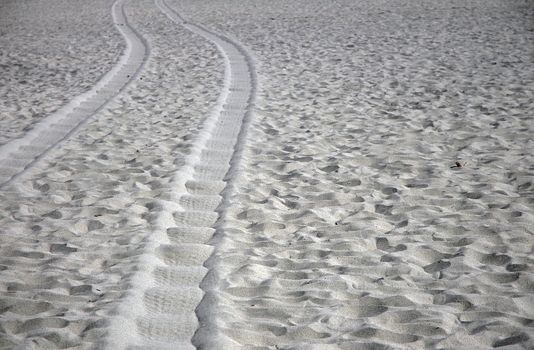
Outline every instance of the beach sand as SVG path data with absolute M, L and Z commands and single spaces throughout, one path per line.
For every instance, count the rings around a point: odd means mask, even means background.
M 151 230 L 153 202 L 166 196 L 170 179 L 190 150 L 191 141 L 218 98 L 224 68 L 215 48 L 170 22 L 151 1 L 128 2 L 125 11 L 131 24 L 150 41 L 151 53 L 142 73 L 135 82 L 76 135 L 50 154 L 20 179 L 0 193 L 0 225 L 2 233 L 0 247 L 0 344 L 2 349 L 37 349 L 72 348 L 80 349 L 99 348 L 105 334 L 111 312 L 129 286 L 129 279 L 137 266 L 135 262 Z M 90 59 L 97 62 L 100 54 L 96 51 Z M 54 93 L 54 86 L 47 86 Z
M 90 5 L 84 0 L 67 1 L 61 0 L 39 1 L 27 1 L 7 0 L 0 3 L 0 66 L 1 70 L 0 79 L 0 145 L 24 135 L 38 122 L 55 111 L 78 95 L 90 89 L 116 63 L 125 47 L 124 41 L 114 26 L 110 11 L 113 1 L 107 0 L 92 1 Z
M 169 18 L 151 0 L 126 1 L 125 15 L 149 44 L 150 55 L 142 73 L 129 87 L 75 134 L 0 193 L 0 349 L 183 348 L 226 349 L 534 349 L 534 272 L 533 259 L 534 195 L 533 160 L 534 108 L 534 5 L 524 1 L 302 1 L 170 0 L 166 3 L 185 19 L 221 36 L 201 36 Z M 233 132 L 237 143 L 230 147 L 223 141 L 232 125 L 205 123 L 226 100 L 219 95 L 240 72 L 227 72 L 242 56 L 249 60 L 245 69 L 253 78 L 249 90 L 252 111 Z M 142 301 L 131 298 L 142 286 L 143 261 L 153 258 L 182 272 L 188 267 L 207 271 L 199 286 L 205 297 L 169 294 L 158 282 L 150 291 L 141 289 Z M 167 233 L 176 246 L 160 244 L 157 256 L 149 255 L 154 233 L 166 216 L 160 202 L 171 202 L 189 155 L 200 153 L 195 173 L 217 180 L 191 183 L 176 206 L 193 208 L 189 213 L 172 212 Z M 112 41 L 94 40 L 92 52 L 83 55 L 87 73 L 100 58 L 112 67 L 124 44 L 116 32 Z M 54 97 L 48 106 L 56 108 L 71 98 L 41 71 L 31 73 L 39 90 Z M 199 323 L 185 322 L 183 328 L 164 321 L 184 304 L 196 310 Z M 120 336 L 117 321 L 129 318 L 128 309 L 152 312 L 148 328 L 145 318 L 132 319 L 134 327 Z M 33 90 L 25 89 L 19 98 L 0 98 L 0 104 L 19 110 L 28 104 Z M 10 128 L 0 127 L 5 141 L 17 137 L 32 118 Z M 212 170 L 218 147 L 222 157 L 231 157 L 229 172 Z M 84 88 L 99 76 L 86 73 L 72 84 Z M 63 42 L 50 42 L 49 52 L 63 51 Z M 101 25 L 94 15 L 94 21 L 78 25 L 82 29 Z M 205 132 L 209 150 L 196 148 Z M 171 281 L 195 279 L 184 272 Z M 27 38 L 21 37 L 13 46 L 24 47 Z M 30 22 L 40 14 L 24 11 Z M 66 1 L 54 1 L 55 6 L 70 8 Z M 110 45 L 104 54 L 98 45 Z
M 259 94 L 243 167 L 220 234 L 221 240 L 209 265 L 223 281 L 211 288 L 217 300 L 206 304 L 210 309 L 203 320 L 220 332 L 198 332 L 195 340 L 206 349 L 225 348 L 284 349 L 445 349 L 534 348 L 533 315 L 533 153 L 534 77 L 533 73 L 533 5 L 522 1 L 421 2 L 290 1 L 286 2 L 179 1 L 174 4 L 188 18 L 193 18 L 239 40 L 257 60 Z

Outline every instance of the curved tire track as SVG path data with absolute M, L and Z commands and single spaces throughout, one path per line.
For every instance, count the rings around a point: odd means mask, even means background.
M 128 22 L 124 12 L 124 0 L 117 0 L 112 6 L 112 14 L 115 25 L 126 41 L 127 47 L 120 60 L 105 76 L 100 79 L 92 89 L 78 96 L 60 109 L 35 125 L 24 137 L 10 141 L 0 147 L 0 189 L 11 183 L 27 171 L 51 150 L 63 141 L 67 139 L 94 115 L 99 111 L 124 89 L 140 72 L 149 55 L 149 47 L 144 39 Z
M 252 59 L 240 45 L 228 38 L 186 21 L 162 0 L 155 0 L 156 5 L 174 22 L 214 43 L 225 58 L 225 83 L 216 108 L 206 121 L 194 144 L 183 168 L 176 173 L 172 181 L 171 200 L 159 200 L 156 206 L 154 228 L 137 263 L 137 272 L 130 282 L 130 289 L 119 305 L 111 321 L 107 343 L 108 349 L 196 349 L 191 340 L 201 327 L 212 327 L 209 317 L 210 304 L 202 300 L 209 299 L 208 270 L 204 265 L 215 249 L 210 242 L 221 224 L 227 202 L 240 161 L 255 92 L 256 80 Z

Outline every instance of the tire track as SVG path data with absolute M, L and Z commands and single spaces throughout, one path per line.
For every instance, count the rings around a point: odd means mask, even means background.
M 156 5 L 174 22 L 214 43 L 225 58 L 225 83 L 216 108 L 206 120 L 183 167 L 173 177 L 173 190 L 169 200 L 159 200 L 153 209 L 155 218 L 151 234 L 138 261 L 137 273 L 131 278 L 129 290 L 117 309 L 111 321 L 107 345 L 108 349 L 196 349 L 191 340 L 199 328 L 208 325 L 207 306 L 199 306 L 207 291 L 200 288 L 210 288 L 206 282 L 209 271 L 204 265 L 214 251 L 213 236 L 220 227 L 229 194 L 232 190 L 234 177 L 239 165 L 254 97 L 256 81 L 252 60 L 241 46 L 230 39 L 214 33 L 200 26 L 186 21 L 162 0 L 155 0 Z
M 126 41 L 127 47 L 118 63 L 90 90 L 78 96 L 60 109 L 35 125 L 35 127 L 21 138 L 10 141 L 0 147 L 0 189 L 11 183 L 30 169 L 52 149 L 68 138 L 115 97 L 122 92 L 131 81 L 138 75 L 148 58 L 149 48 L 143 37 L 129 24 L 124 12 L 124 4 L 126 0 L 117 0 L 112 7 L 112 14 L 115 25 Z

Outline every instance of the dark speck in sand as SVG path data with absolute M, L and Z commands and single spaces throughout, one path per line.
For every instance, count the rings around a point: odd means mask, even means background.
M 449 167 L 452 169 L 453 168 L 461 168 L 466 164 L 463 164 L 458 161 L 456 161 L 454 166 Z

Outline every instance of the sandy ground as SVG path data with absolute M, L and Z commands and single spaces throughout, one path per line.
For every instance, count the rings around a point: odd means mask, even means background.
M 212 242 L 214 253 L 204 266 L 211 270 L 200 286 L 209 294 L 197 307 L 200 326 L 191 343 L 203 349 L 534 349 L 533 247 L 534 199 L 532 140 L 534 104 L 534 7 L 529 1 L 303 1 L 168 0 L 188 20 L 199 23 L 241 43 L 253 58 L 258 81 L 253 118 L 238 171 L 232 177 Z M 169 197 L 172 176 L 182 167 L 206 116 L 213 110 L 223 84 L 223 59 L 211 43 L 171 22 L 150 0 L 130 1 L 125 9 L 130 21 L 150 43 L 151 55 L 142 76 L 92 122 L 12 186 L 0 192 L 0 349 L 100 348 L 118 304 L 132 287 L 131 281 L 159 213 L 155 201 Z M 39 70 L 31 74 L 59 106 L 65 93 Z M 120 53 L 120 37 L 111 50 L 83 55 L 88 63 L 103 59 L 110 64 Z M 24 109 L 32 90 L 25 90 L 19 100 L 1 98 L 0 102 Z M 72 78 L 79 87 L 99 77 L 88 73 Z M 62 51 L 64 42 L 51 42 L 49 52 Z M 202 230 L 175 231 L 187 238 Z M 3 128 L 1 137 L 12 138 L 15 133 Z M 23 48 L 27 40 L 23 38 L 10 44 Z M 191 252 L 169 256 L 178 262 Z M 25 12 L 31 23 L 39 12 Z M 100 25 L 95 19 L 79 28 Z M 71 62 L 57 63 L 67 71 Z M 175 307 L 162 302 L 160 309 Z M 64 0 L 55 3 L 70 8 Z
M 126 14 L 134 26 L 150 41 L 151 55 L 141 76 L 110 106 L 99 114 L 94 121 L 56 151 L 23 179 L 0 193 L 0 311 L 0 349 L 11 349 L 18 345 L 20 349 L 93 348 L 102 340 L 111 310 L 127 288 L 134 264 L 150 231 L 154 198 L 165 198 L 169 180 L 182 159 L 189 153 L 190 142 L 218 97 L 223 75 L 223 66 L 217 52 L 213 47 L 174 25 L 148 0 L 126 5 Z M 96 61 L 101 57 L 97 53 L 89 59 Z
M 125 46 L 123 39 L 114 27 L 110 11 L 113 1 L 109 0 L 99 0 L 88 3 L 82 0 L 68 1 L 61 0 L 39 1 L 27 1 L 8 0 L 0 2 L 0 66 L 1 70 L 0 81 L 0 145 L 25 134 L 38 121 L 57 110 L 76 96 L 90 89 L 105 73 L 109 71 L 118 59 Z
M 534 218 L 532 141 L 534 102 L 533 47 L 534 37 L 534 9 L 529 2 L 478 1 L 458 2 L 427 1 L 373 2 L 336 1 L 208 2 L 179 1 L 174 4 L 187 16 L 238 39 L 257 59 L 260 93 L 244 169 L 225 224 L 225 237 L 210 265 L 220 273 L 219 302 L 213 309 L 220 332 L 218 340 L 229 348 L 280 349 L 447 349 L 534 348 L 532 322 L 534 318 L 532 240 Z M 201 332 L 196 341 L 209 345 Z M 466 166 L 451 169 L 457 161 Z

